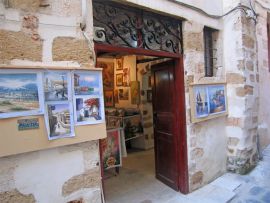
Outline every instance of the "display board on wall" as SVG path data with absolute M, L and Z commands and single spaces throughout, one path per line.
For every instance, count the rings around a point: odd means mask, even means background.
M 106 131 L 104 109 L 102 78 L 101 68 L 74 70 L 79 68 L 66 67 L 65 70 L 55 67 L 49 67 L 45 69 L 41 67 L 17 67 L 7 66 L 0 69 L 0 140 L 0 157 L 9 155 L 61 146 L 99 139 L 106 137 Z M 82 81 L 75 77 L 79 75 L 85 80 Z M 68 139 L 58 139 L 60 138 L 70 138 Z M 53 143 L 49 140 L 55 140 Z
M 222 116 L 227 115 L 228 112 L 226 85 L 225 83 L 217 83 L 215 84 L 202 84 L 192 85 L 190 86 L 191 118 L 192 122 L 194 123 L 214 118 Z

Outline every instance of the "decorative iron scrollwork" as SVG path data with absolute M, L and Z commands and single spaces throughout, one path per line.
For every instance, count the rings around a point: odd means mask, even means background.
M 175 19 L 134 8 L 124 7 L 118 4 L 106 1 L 94 1 L 93 6 L 94 26 L 102 29 L 95 29 L 95 38 L 97 42 L 103 41 L 98 39 L 106 38 L 103 43 L 120 46 L 124 46 L 136 48 L 143 48 L 151 50 L 163 51 L 177 53 L 182 53 L 181 26 L 181 21 Z

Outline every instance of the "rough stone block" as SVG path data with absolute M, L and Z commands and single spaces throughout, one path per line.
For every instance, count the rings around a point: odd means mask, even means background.
M 64 183 L 64 184 L 62 188 L 62 192 L 63 196 L 66 196 L 72 193 L 81 189 L 89 188 L 94 187 L 99 187 L 100 183 L 101 180 L 99 171 L 95 169 L 91 169 L 89 170 L 88 170 L 84 173 L 73 177 Z
M 188 33 L 184 33 L 184 50 L 187 51 L 203 51 L 203 32 L 197 33 L 192 33 L 186 32 Z
M 226 75 L 226 79 L 228 84 L 243 84 L 246 80 L 246 79 L 243 75 L 236 73 L 227 73 Z
M 0 202 L 3 203 L 35 203 L 36 201 L 33 195 L 32 194 L 26 195 L 25 195 L 21 193 L 16 189 L 15 190 L 9 191 L 4 192 L 0 193 Z
M 151 122 L 147 122 L 143 124 L 143 128 L 148 128 L 153 127 L 153 123 Z
M 42 0 L 9 0 L 8 3 L 9 1 L 9 6 L 12 8 L 16 9 L 20 9 L 24 11 L 33 12 L 34 12 L 38 11 L 41 1 Z
M 233 137 L 229 137 L 228 141 L 228 145 L 231 146 L 237 146 L 240 140 L 238 139 L 240 138 Z
M 242 38 L 243 42 L 243 46 L 244 46 L 251 49 L 255 48 L 255 42 L 253 38 L 245 34 L 243 34 Z
M 71 37 L 58 37 L 53 40 L 53 45 L 52 49 L 53 59 L 55 61 L 76 61 L 82 63 L 89 63 L 91 60 L 92 54 L 89 49 L 86 40 L 82 40 Z
M 250 74 L 250 80 L 251 82 L 255 82 L 255 78 L 254 74 Z
M 191 153 L 191 160 L 195 160 L 194 159 L 202 157 L 204 155 L 204 151 L 203 148 L 196 148 L 192 150 Z
M 254 65 L 252 61 L 247 61 L 246 64 L 246 68 L 251 71 L 254 71 Z
M 191 176 L 191 184 L 193 185 L 197 184 L 201 184 L 203 181 L 203 177 L 204 175 L 202 171 L 199 171 L 197 172 Z
M 259 82 L 259 74 L 256 74 L 256 82 Z
M 30 35 L 31 35 L 32 39 L 37 40 L 41 39 L 40 38 L 39 34 L 38 33 L 38 28 L 39 20 L 36 16 L 32 15 L 28 15 L 23 17 L 22 26 L 22 31 Z
M 25 60 L 25 59 L 33 61 L 41 61 L 42 59 L 42 41 L 40 40 L 34 40 L 29 36 L 26 34 L 22 32 L 17 32 L 2 30 L 0 30 L 0 62 L 7 61 L 14 59 L 20 59 Z
M 243 97 L 247 95 L 253 95 L 253 88 L 254 90 L 253 86 L 247 85 L 243 86 L 245 87 L 237 87 L 236 90 L 236 95 L 240 97 Z

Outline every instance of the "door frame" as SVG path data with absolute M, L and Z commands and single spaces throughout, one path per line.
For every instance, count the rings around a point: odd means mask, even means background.
M 178 187 L 181 193 L 185 194 L 189 193 L 188 167 L 187 150 L 186 122 L 186 114 L 185 97 L 184 76 L 183 55 L 181 54 L 160 51 L 156 51 L 139 48 L 133 48 L 123 47 L 111 45 L 106 44 L 94 43 L 94 50 L 97 58 L 99 53 L 121 53 L 137 55 L 142 55 L 160 57 L 165 57 L 172 58 L 175 62 L 175 78 L 174 85 L 180 91 L 175 91 L 176 102 L 175 106 L 176 114 L 176 119 L 180 122 L 177 122 L 177 128 L 179 129 L 176 134 L 177 138 L 177 151 L 176 160 L 178 168 Z M 100 164 L 101 170 L 102 179 L 102 183 L 104 186 L 104 181 L 103 166 L 104 165 Z

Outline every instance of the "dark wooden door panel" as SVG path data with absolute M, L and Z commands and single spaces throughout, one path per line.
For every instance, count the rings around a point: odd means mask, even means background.
M 174 61 L 169 61 L 156 65 L 152 66 L 153 92 L 153 100 L 154 122 L 155 151 L 156 169 L 156 176 L 159 180 L 176 190 L 179 190 L 178 177 L 178 169 L 177 152 L 176 145 L 177 147 L 176 118 L 176 113 L 174 109 L 175 103 L 176 105 L 175 96 L 174 74 L 175 66 Z

